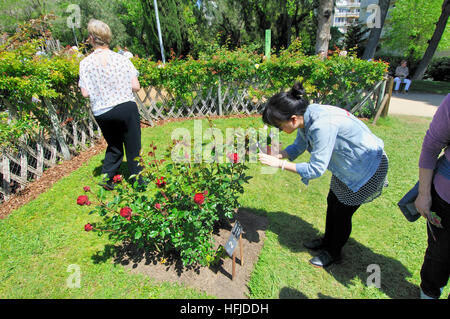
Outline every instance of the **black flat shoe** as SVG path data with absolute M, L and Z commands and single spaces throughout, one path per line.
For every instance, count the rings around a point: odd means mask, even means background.
M 322 250 L 319 255 L 313 258 L 309 261 L 313 266 L 318 267 L 327 267 L 333 264 L 337 264 L 342 262 L 341 256 L 334 258 L 327 252 L 328 251 Z
M 304 244 L 302 245 L 308 249 L 313 250 L 318 250 L 322 248 L 323 248 L 323 240 L 322 238 L 318 238 L 307 242 L 302 243 Z
M 98 185 L 102 186 L 105 190 L 110 191 L 114 189 L 115 185 L 112 179 L 108 179 L 110 180 L 103 181 L 98 184 Z

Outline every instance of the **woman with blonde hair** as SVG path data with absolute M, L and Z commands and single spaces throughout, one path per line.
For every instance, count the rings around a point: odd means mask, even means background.
M 111 30 L 107 24 L 99 20 L 91 19 L 87 27 L 89 34 L 88 40 L 95 50 L 81 61 L 79 73 L 79 86 L 84 97 L 89 97 L 93 114 L 108 145 L 106 151 L 101 174 L 106 174 L 107 178 L 100 184 L 106 189 L 111 191 L 114 187 L 113 178 L 117 173 L 122 162 L 125 148 L 129 172 L 131 175 L 139 173 L 141 168 L 135 158 L 139 156 L 141 145 L 140 117 L 133 93 L 140 90 L 140 85 L 138 79 L 139 74 L 129 59 L 109 49 L 112 37 Z

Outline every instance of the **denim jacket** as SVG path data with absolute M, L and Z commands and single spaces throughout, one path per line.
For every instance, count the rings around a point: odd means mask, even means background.
M 304 115 L 304 128 L 298 128 L 296 140 L 285 149 L 290 161 L 294 160 L 306 150 L 311 153 L 310 162 L 296 163 L 296 171 L 301 177 L 303 182 L 308 185 L 309 180 L 322 176 L 327 169 L 353 191 L 357 191 L 371 178 L 377 169 L 384 153 L 383 149 L 384 145 L 383 141 L 372 133 L 365 124 L 347 111 L 337 107 L 326 105 L 310 104 Z

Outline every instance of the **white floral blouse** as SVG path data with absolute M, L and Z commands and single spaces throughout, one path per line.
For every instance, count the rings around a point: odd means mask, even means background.
M 115 106 L 122 103 L 135 100 L 132 90 L 131 82 L 132 78 L 137 77 L 139 74 L 129 59 L 119 54 L 107 49 L 98 49 L 85 58 L 80 63 L 79 78 L 79 87 L 87 90 L 90 99 L 92 112 L 96 116 L 100 115 L 110 110 Z M 106 64 L 102 65 L 100 58 L 101 51 L 106 55 Z

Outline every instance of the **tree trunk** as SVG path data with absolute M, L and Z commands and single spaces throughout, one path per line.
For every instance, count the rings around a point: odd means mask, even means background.
M 328 51 L 329 42 L 331 38 L 330 27 L 331 29 L 331 19 L 333 8 L 334 0 L 320 0 L 320 3 L 318 11 L 318 27 L 316 39 L 316 43 L 315 48 L 316 54 L 323 50 L 326 56 Z
M 368 40 L 362 59 L 366 60 L 373 59 L 380 39 L 381 34 L 390 4 L 390 0 L 379 0 L 380 11 L 380 28 L 372 28 L 369 36 Z
M 427 67 L 431 60 L 438 46 L 440 40 L 446 27 L 447 22 L 450 14 L 450 0 L 445 0 L 442 6 L 442 12 L 438 21 L 436 25 L 436 28 L 427 48 L 419 65 L 417 69 L 412 78 L 414 80 L 421 80 L 423 77 Z

